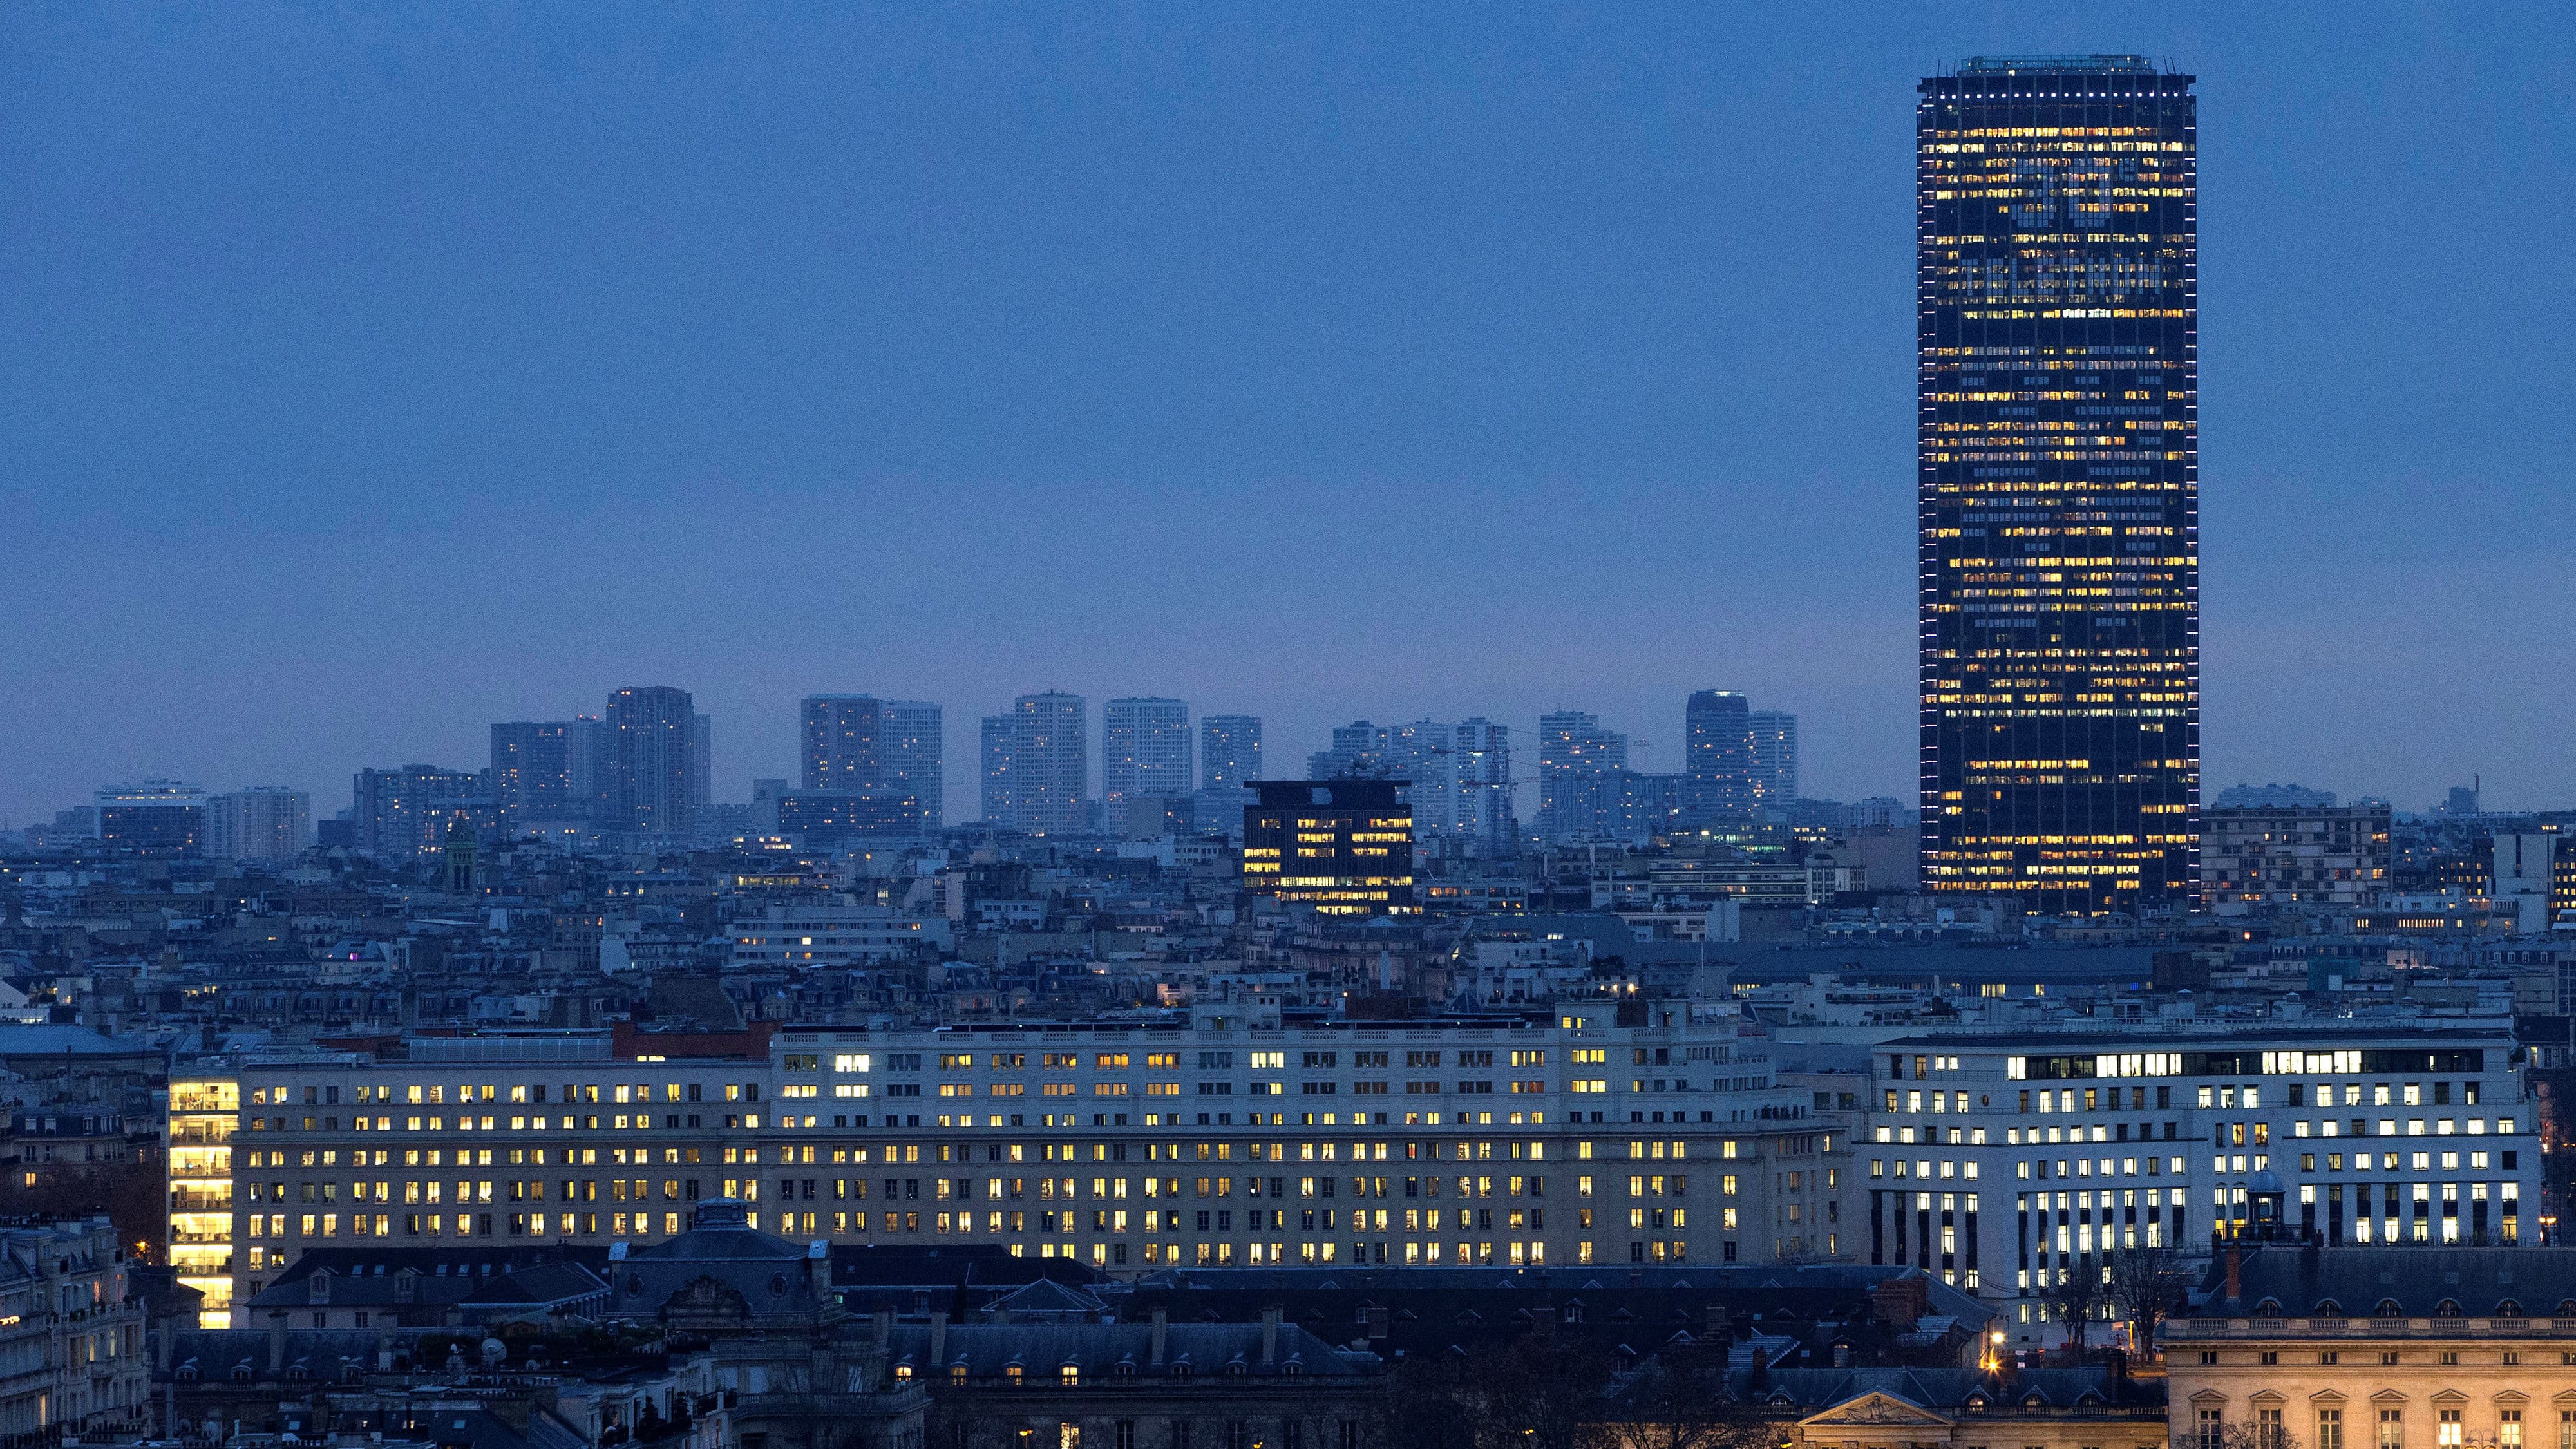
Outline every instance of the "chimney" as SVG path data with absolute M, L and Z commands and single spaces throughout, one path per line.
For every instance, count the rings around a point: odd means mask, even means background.
M 809 1282 L 819 1308 L 834 1306 L 834 1296 L 828 1243 L 822 1240 L 814 1240 L 808 1245 L 807 1256 Z
M 2243 1251 L 2240 1242 L 2231 1239 L 2225 1251 L 2224 1259 L 2225 1275 L 2225 1297 L 2232 1302 L 2241 1298 L 2241 1274 Z
M 288 1314 L 282 1310 L 272 1310 L 269 1316 L 268 1349 L 269 1369 L 272 1375 L 282 1376 L 286 1361 L 288 1330 Z
M 1165 1364 L 1167 1349 L 1168 1317 L 1166 1308 L 1158 1305 L 1151 1312 L 1151 1342 L 1149 1364 L 1156 1366 Z
M 876 1346 L 880 1352 L 890 1348 L 893 1313 L 890 1307 L 881 1306 L 874 1312 L 874 1337 Z
M 1281 1306 L 1274 1304 L 1264 1308 L 1262 1312 L 1262 1333 L 1260 1362 L 1264 1365 L 1270 1365 L 1276 1361 L 1282 1310 Z
M 944 1353 L 948 1316 L 945 1310 L 934 1310 L 930 1316 L 930 1333 L 927 1370 L 935 1371 L 945 1364 Z

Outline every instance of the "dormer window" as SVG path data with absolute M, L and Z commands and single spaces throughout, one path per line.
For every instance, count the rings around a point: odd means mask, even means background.
M 1060 1366 L 1059 1373 L 1061 1386 L 1069 1388 L 1078 1387 L 1080 1380 L 1080 1370 L 1077 1364 L 1067 1363 Z
M 2433 1317 L 2437 1319 L 2458 1319 L 2464 1316 L 2461 1306 L 2456 1300 L 2444 1299 L 2435 1308 Z

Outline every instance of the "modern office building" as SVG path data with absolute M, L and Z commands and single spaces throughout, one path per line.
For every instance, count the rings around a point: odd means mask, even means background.
M 2193 79 L 2134 56 L 1979 57 L 1921 83 L 1918 112 L 1919 652 L 1923 886 L 1938 895 L 2009 894 L 2033 911 L 2091 913 L 2188 907 L 2198 892 L 2199 738 L 2197 587 L 2196 135 Z
M 174 1144 L 223 1144 L 231 1173 L 223 1208 L 189 1220 L 195 1268 L 232 1270 L 214 1304 L 254 1298 L 309 1249 L 521 1241 L 652 1245 L 682 1232 L 692 1201 L 738 1199 L 761 1227 L 801 1241 L 1003 1248 L 1022 1257 L 1073 1259 L 1128 1277 L 1171 1266 L 1571 1266 L 1835 1256 L 1851 1239 L 1825 1209 L 1854 1159 L 1844 1134 L 1774 1082 L 1769 1041 L 1736 1011 L 1660 1001 L 1623 1026 L 1624 1003 L 1573 1004 L 1541 1015 L 1319 1022 L 1283 1020 L 1276 1007 L 1242 999 L 1202 1006 L 1187 1023 L 1059 1022 L 897 1031 L 771 1025 L 730 1035 L 531 1031 L 410 1040 L 398 1060 L 358 1054 L 248 1067 L 216 1083 L 173 1088 Z M 198 1154 L 174 1180 L 208 1185 L 186 1201 L 214 1206 L 212 1157 Z
M 490 766 L 493 795 L 506 820 L 563 818 L 578 813 L 576 803 L 571 745 L 573 722 L 521 722 L 492 724 Z
M 200 855 L 205 842 L 207 793 L 199 786 L 169 779 L 150 779 L 138 783 L 106 786 L 93 793 L 97 836 L 103 845 L 150 856 L 184 857 Z
M 180 1285 L 201 1293 L 197 1327 L 230 1328 L 234 1285 L 245 1262 L 237 1248 L 244 1226 L 235 1216 L 233 1134 L 239 1123 L 240 1096 L 235 1076 L 228 1070 L 211 1074 L 174 1074 L 169 1084 L 166 1165 L 166 1187 L 169 1211 L 165 1258 Z
M 1402 780 L 1346 779 L 1324 781 L 1251 782 L 1257 802 L 1246 810 L 1242 864 L 1244 889 L 1290 903 L 1309 903 L 1328 916 L 1415 915 L 1412 808 L 1403 802 Z
M 442 852 L 451 827 L 461 824 L 480 836 L 497 832 L 502 822 L 487 773 L 448 769 L 430 764 L 414 764 L 391 770 L 363 769 L 353 777 L 353 849 L 398 865 Z
M 2206 811 L 2202 863 L 2204 903 L 2216 915 L 2267 913 L 2276 907 L 2371 905 L 2388 889 L 2392 856 L 2390 808 L 2384 804 L 2341 807 L 2330 804 L 2218 808 Z
M 1748 716 L 1748 774 L 1750 806 L 1756 814 L 1768 812 L 1785 816 L 1800 799 L 1798 729 L 1797 714 L 1779 711 L 1752 711 Z
M 1694 828 L 1733 828 L 1749 820 L 1754 808 L 1751 711 L 1748 697 L 1736 691 L 1709 689 L 1694 692 L 1686 702 L 1683 818 Z
M 865 694 L 808 695 L 801 703 L 802 785 L 805 790 L 863 791 L 913 797 L 925 828 L 937 829 L 942 822 L 944 727 L 940 706 L 927 702 L 883 699 Z
M 1972 1290 L 2032 1301 L 2069 1268 L 2133 1243 L 2205 1248 L 2214 1232 L 2240 1233 L 2264 1214 L 2325 1246 L 2538 1242 L 2542 1158 L 2537 1114 L 2508 1019 L 2408 1030 L 2329 1021 L 2202 1034 L 1924 1035 L 1875 1046 L 1851 1175 L 1863 1194 L 1843 1213 L 1851 1243 L 1873 1263 L 1912 1264 Z
M 1104 706 L 1102 795 L 1110 834 L 1128 835 L 1127 802 L 1141 798 L 1185 802 L 1196 788 L 1189 710 L 1185 701 L 1157 697 L 1113 698 Z
M 1014 703 L 1000 760 L 991 759 L 992 736 L 988 727 L 987 789 L 999 778 L 1007 782 L 1002 803 L 1006 812 L 997 823 L 1030 834 L 1079 834 L 1089 826 L 1088 795 L 1087 703 L 1080 695 L 1053 691 L 1020 696 Z
M 212 796 L 207 800 L 205 854 L 218 859 L 285 861 L 300 857 L 312 842 L 309 793 L 282 786 L 265 786 Z
M 694 831 L 697 799 L 702 791 L 695 773 L 704 766 L 703 733 L 689 691 L 667 686 L 621 688 L 609 697 L 605 717 L 609 756 L 606 823 L 610 828 L 657 834 L 685 835 Z
M 1588 835 L 1625 835 L 1618 804 L 1623 790 L 1619 777 L 1628 771 L 1628 735 L 1604 729 L 1595 715 L 1577 711 L 1559 711 L 1540 717 L 1540 835 L 1556 840 Z

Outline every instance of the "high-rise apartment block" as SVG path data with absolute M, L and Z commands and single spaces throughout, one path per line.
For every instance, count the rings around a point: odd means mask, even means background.
M 1628 772 L 1628 735 L 1603 728 L 1596 716 L 1580 711 L 1558 711 L 1540 717 L 1540 833 L 1555 840 L 1590 834 L 1624 834 L 1620 827 L 1624 775 Z
M 1262 719 L 1254 715 L 1207 715 L 1200 721 L 1200 769 L 1203 788 L 1245 788 L 1254 779 L 1261 778 L 1262 742 Z
M 150 856 L 189 857 L 202 853 L 206 828 L 206 792 L 199 786 L 169 779 L 152 779 L 133 784 L 111 785 L 94 792 L 97 835 L 102 844 Z
M 519 722 L 492 724 L 490 769 L 494 797 L 505 818 L 513 820 L 560 818 L 582 812 L 576 810 L 571 751 L 572 722 Z
M 311 843 L 310 798 L 306 792 L 282 786 L 266 786 L 210 796 L 206 803 L 204 853 L 212 858 L 263 861 L 289 861 L 301 856 Z
M 1107 827 L 1112 834 L 1127 834 L 1127 802 L 1142 798 L 1184 802 L 1194 789 L 1194 768 L 1188 704 L 1180 700 L 1154 697 L 1112 699 L 1104 706 L 1102 796 L 1107 812 Z
M 988 826 L 1010 828 L 1015 820 L 1015 804 L 1012 786 L 1011 747 L 1017 724 L 1011 714 L 981 717 L 979 739 L 981 820 Z
M 659 834 L 688 834 L 695 828 L 697 800 L 703 792 L 696 774 L 705 764 L 705 733 L 689 692 L 665 685 L 618 689 L 608 700 L 605 721 L 612 759 L 608 783 L 608 825 L 612 828 Z
M 1075 834 L 1089 827 L 1088 792 L 1087 703 L 1081 696 L 1052 691 L 1018 697 L 1009 715 L 985 717 L 982 732 L 984 813 L 988 824 L 1033 834 Z
M 2012 895 L 2032 911 L 2088 913 L 2188 906 L 2198 891 L 2199 791 L 2197 581 L 2196 137 L 2193 80 L 2131 55 L 1977 59 L 1921 83 L 1918 110 L 1919 656 L 1923 884 L 1934 893 Z
M 1740 825 L 1751 817 L 1754 807 L 1751 710 L 1748 697 L 1736 691 L 1709 689 L 1694 692 L 1686 703 L 1683 816 L 1688 823 L 1699 828 Z
M 1198 831 L 1230 834 L 1241 825 L 1242 810 L 1254 800 L 1247 783 L 1262 776 L 1262 720 L 1254 715 L 1211 715 L 1200 720 L 1200 787 L 1195 797 L 1195 820 Z
M 1756 710 L 1748 714 L 1748 775 L 1750 806 L 1757 815 L 1768 812 L 1783 814 L 1793 809 L 1800 796 L 1798 765 L 1798 716 L 1790 712 Z
M 488 773 L 447 769 L 431 764 L 411 764 L 396 770 L 362 769 L 353 778 L 354 850 L 392 862 L 403 863 L 442 851 L 451 825 L 462 824 L 480 835 L 497 830 L 501 820 Z
M 909 795 L 917 801 L 922 828 L 938 830 L 944 823 L 944 714 L 939 704 L 914 700 L 888 700 L 883 702 L 879 738 L 879 789 Z
M 581 715 L 566 723 L 566 751 L 568 778 L 567 815 L 578 818 L 605 819 L 608 809 L 606 801 L 613 775 L 613 747 L 603 718 Z
M 864 694 L 808 695 L 801 704 L 802 783 L 805 790 L 868 792 L 887 798 L 908 797 L 914 799 L 920 825 L 935 829 L 942 823 L 944 724 L 940 706 L 927 702 L 882 699 Z
M 1517 832 L 1512 810 L 1508 728 L 1480 717 L 1453 724 L 1428 720 L 1391 730 L 1390 771 L 1411 780 L 1406 796 L 1412 807 L 1416 837 L 1424 849 L 1446 856 L 1499 858 L 1514 853 Z
M 2373 904 L 2387 887 L 2392 856 L 2390 808 L 2385 805 L 2254 806 L 2208 810 L 2201 856 L 2204 901 L 2215 915 L 2237 915 L 2285 906 L 2314 905 L 2356 906 Z

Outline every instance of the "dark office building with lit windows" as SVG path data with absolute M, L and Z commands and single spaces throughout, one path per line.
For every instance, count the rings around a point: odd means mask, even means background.
M 1923 884 L 1940 894 L 2009 894 L 2046 913 L 2171 910 L 2193 904 L 2197 887 L 2198 795 L 2196 141 L 2193 79 L 2135 56 L 1979 57 L 1921 83 L 1918 113 L 1919 625 Z
M 1249 781 L 1257 803 L 1246 807 L 1242 865 L 1244 889 L 1289 903 L 1312 904 L 1321 914 L 1339 916 L 1416 915 L 1413 869 L 1413 813 L 1403 798 L 1406 780 L 1337 778 L 1311 781 Z

